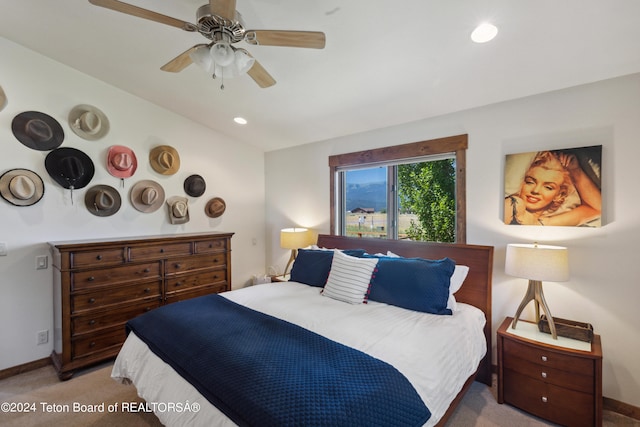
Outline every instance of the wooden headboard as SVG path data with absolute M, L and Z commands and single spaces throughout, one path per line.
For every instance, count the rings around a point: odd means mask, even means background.
M 320 234 L 318 238 L 318 246 L 328 248 L 351 249 L 364 249 L 370 254 L 391 252 L 404 257 L 418 257 L 428 259 L 440 259 L 446 257 L 453 259 L 457 264 L 469 266 L 469 273 L 462 287 L 455 295 L 457 301 L 473 305 L 485 313 L 486 322 L 484 332 L 487 344 L 487 354 L 481 362 L 475 379 L 491 386 L 491 360 L 492 338 L 491 328 L 492 316 L 492 300 L 491 289 L 492 283 L 493 247 L 476 245 L 440 243 L 422 242 L 399 240 L 358 238 Z

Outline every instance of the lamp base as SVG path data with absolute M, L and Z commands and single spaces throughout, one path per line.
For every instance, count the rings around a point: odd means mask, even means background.
M 297 251 L 296 249 L 292 249 L 291 251 L 291 255 L 287 264 L 286 265 L 284 272 L 282 276 L 286 276 L 289 269 L 289 267 L 291 264 L 295 259 L 297 255 Z
M 543 294 L 542 282 L 537 280 L 529 280 L 527 291 L 517 310 L 512 322 L 512 328 L 516 329 L 517 322 L 523 310 L 530 301 L 534 301 L 535 305 L 536 324 L 540 321 L 540 305 L 542 305 L 543 310 L 544 310 L 549 327 L 553 339 L 557 339 L 557 334 L 555 324 Z

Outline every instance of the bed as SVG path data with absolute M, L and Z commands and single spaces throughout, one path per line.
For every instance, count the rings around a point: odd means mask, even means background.
M 292 281 L 259 285 L 172 304 L 134 319 L 127 324 L 129 335 L 114 364 L 111 377 L 124 383 L 132 383 L 163 424 L 171 426 L 296 425 L 443 425 L 474 380 L 491 385 L 491 283 L 493 247 L 487 246 L 352 238 L 319 234 L 317 247 L 343 251 L 310 251 L 297 259 L 292 271 Z M 455 294 L 455 309 L 448 313 L 408 308 L 387 299 L 381 292 L 385 271 L 401 275 L 405 273 L 387 269 L 392 265 L 405 270 L 414 263 L 429 270 L 426 274 L 447 274 L 447 289 L 453 265 L 469 267 L 461 288 Z M 338 267 L 344 264 L 359 269 L 370 268 L 371 286 L 366 292 L 365 303 L 352 303 L 351 296 L 334 298 L 331 294 L 339 280 Z M 310 285 L 304 277 L 313 266 L 307 260 L 317 260 L 331 252 L 333 259 L 326 286 Z M 192 333 L 196 335 L 190 343 L 180 342 Z M 349 281 L 361 271 L 350 270 Z

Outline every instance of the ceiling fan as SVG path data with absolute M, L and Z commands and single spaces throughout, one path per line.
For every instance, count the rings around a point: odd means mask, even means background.
M 211 42 L 198 44 L 188 49 L 161 67 L 162 71 L 179 72 L 194 62 L 210 71 L 213 77 L 232 77 L 246 72 L 260 87 L 265 88 L 276 84 L 275 80 L 246 49 L 233 47 L 233 44 L 243 41 L 251 45 L 278 46 L 322 49 L 325 45 L 325 34 L 321 32 L 277 30 L 247 30 L 240 14 L 236 9 L 236 0 L 209 0 L 209 3 L 198 8 L 196 14 L 196 25 L 133 5 L 116 0 L 88 0 L 91 4 L 145 19 L 176 27 L 189 32 L 198 32 Z

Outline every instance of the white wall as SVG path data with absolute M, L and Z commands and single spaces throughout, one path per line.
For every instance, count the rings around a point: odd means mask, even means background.
M 554 316 L 589 322 L 602 337 L 604 357 L 603 364 L 603 395 L 640 407 L 640 335 L 637 312 L 640 301 L 640 265 L 637 248 L 640 238 L 639 193 L 636 175 L 640 154 L 640 74 L 610 80 L 484 107 L 399 126 L 268 153 L 265 158 L 267 231 L 267 262 L 282 271 L 287 258 L 286 251 L 278 247 L 278 232 L 281 228 L 296 225 L 314 228 L 318 232 L 329 233 L 329 179 L 328 156 L 332 155 L 465 133 L 469 134 L 469 148 L 467 154 L 467 242 L 495 246 L 492 323 L 494 332 L 506 316 L 513 316 L 526 290 L 526 281 L 504 275 L 505 248 L 508 243 L 537 241 L 568 246 L 570 255 L 571 279 L 565 283 L 546 283 L 545 288 L 546 299 Z M 504 154 L 551 148 L 587 146 L 603 144 L 603 228 L 509 226 L 502 223 Z
M 8 105 L 0 114 L 0 174 L 12 168 L 28 168 L 39 174 L 45 183 L 45 193 L 41 202 L 29 207 L 16 207 L 0 199 L 0 242 L 8 243 L 8 256 L 0 256 L 0 370 L 49 356 L 53 344 L 52 269 L 35 270 L 35 256 L 49 254 L 47 241 L 215 231 L 235 232 L 232 241 L 232 279 L 234 288 L 245 286 L 252 274 L 263 273 L 265 264 L 264 155 L 262 151 L 245 145 L 33 52 L 0 37 L 0 82 L 8 98 Z M 59 121 L 66 133 L 62 147 L 74 147 L 87 153 L 94 162 L 96 171 L 91 184 L 75 192 L 72 206 L 69 192 L 58 185 L 48 176 L 44 166 L 45 152 L 31 150 L 20 143 L 10 130 L 14 115 L 27 110 L 43 111 Z M 190 222 L 182 225 L 169 224 L 165 206 L 151 214 L 140 213 L 131 206 L 127 191 L 140 179 L 152 179 L 161 183 L 167 196 L 184 195 L 183 180 L 192 173 L 203 176 L 207 185 L 206 193 L 198 198 L 189 197 Z M 112 125 L 108 135 L 97 141 L 83 140 L 70 130 L 67 118 L 70 109 L 77 104 L 92 104 L 104 111 Z M 121 209 L 112 217 L 95 217 L 84 206 L 84 191 L 95 184 L 107 184 L 119 189 L 123 200 Z M 107 148 L 115 143 L 131 147 L 136 153 L 138 169 L 133 177 L 126 179 L 124 188 L 119 187 L 119 180 L 109 175 L 105 167 Z M 172 145 L 180 152 L 181 168 L 174 176 L 163 176 L 152 170 L 147 159 L 150 149 L 159 144 Z M 209 198 L 221 196 L 228 204 L 225 214 L 215 220 L 204 215 L 204 207 Z M 49 330 L 49 344 L 36 345 L 36 331 Z

